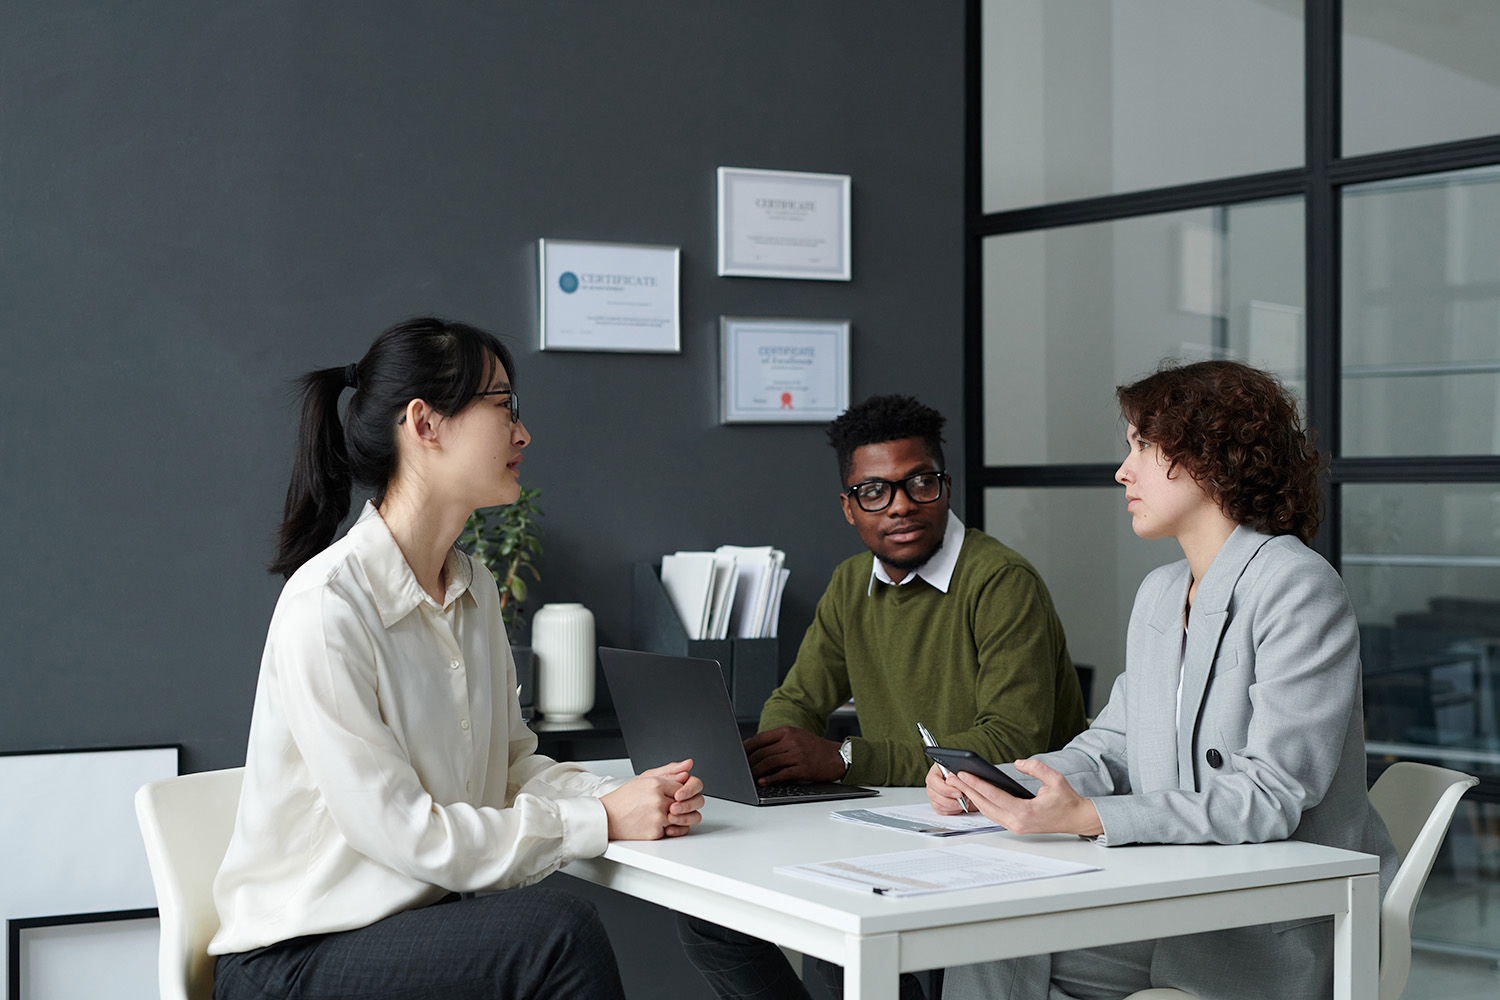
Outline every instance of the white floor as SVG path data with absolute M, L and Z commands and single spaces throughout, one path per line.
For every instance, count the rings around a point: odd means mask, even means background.
M 1500 969 L 1494 961 L 1460 956 L 1415 952 L 1408 984 L 1402 996 L 1404 1000 L 1493 1000 L 1500 995 Z
M 1497 1000 L 1500 996 L 1500 915 L 1500 881 L 1471 870 L 1464 881 L 1435 870 L 1421 894 L 1413 930 L 1419 945 L 1413 951 L 1411 974 L 1402 1000 Z M 1490 952 L 1489 958 L 1424 950 L 1419 943 L 1424 939 Z

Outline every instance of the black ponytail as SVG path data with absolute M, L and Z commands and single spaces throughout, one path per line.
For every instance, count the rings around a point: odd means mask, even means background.
M 409 320 L 384 331 L 357 364 L 308 372 L 297 381 L 303 401 L 297 451 L 286 500 L 276 556 L 268 570 L 288 577 L 310 558 L 330 544 L 349 509 L 354 482 L 373 489 L 378 504 L 397 470 L 396 422 L 412 399 L 423 399 L 439 413 L 449 417 L 465 407 L 484 387 L 497 360 L 515 383 L 516 373 L 513 356 L 494 335 L 470 325 L 426 317 Z M 346 386 L 355 388 L 341 423 L 338 411 L 339 397 Z

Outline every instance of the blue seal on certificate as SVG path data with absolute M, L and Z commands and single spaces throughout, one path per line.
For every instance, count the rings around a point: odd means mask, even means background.
M 576 274 L 571 271 L 564 271 L 559 278 L 559 286 L 564 293 L 571 294 L 575 292 L 579 286 L 579 280 Z

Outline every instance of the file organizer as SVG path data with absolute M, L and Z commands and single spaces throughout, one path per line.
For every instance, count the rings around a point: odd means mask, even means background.
M 758 720 L 763 704 L 778 682 L 779 663 L 778 640 L 774 638 L 707 640 L 690 640 L 661 582 L 657 566 L 649 563 L 635 563 L 634 567 L 633 594 L 632 643 L 637 650 L 718 660 L 721 667 L 737 719 L 744 721 Z

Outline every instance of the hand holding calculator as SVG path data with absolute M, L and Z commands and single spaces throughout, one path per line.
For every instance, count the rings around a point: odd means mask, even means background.
M 995 785 L 1016 798 L 1033 799 L 1035 794 L 971 750 L 929 746 L 925 749 L 927 756 L 949 771 L 963 771 L 977 776 Z

